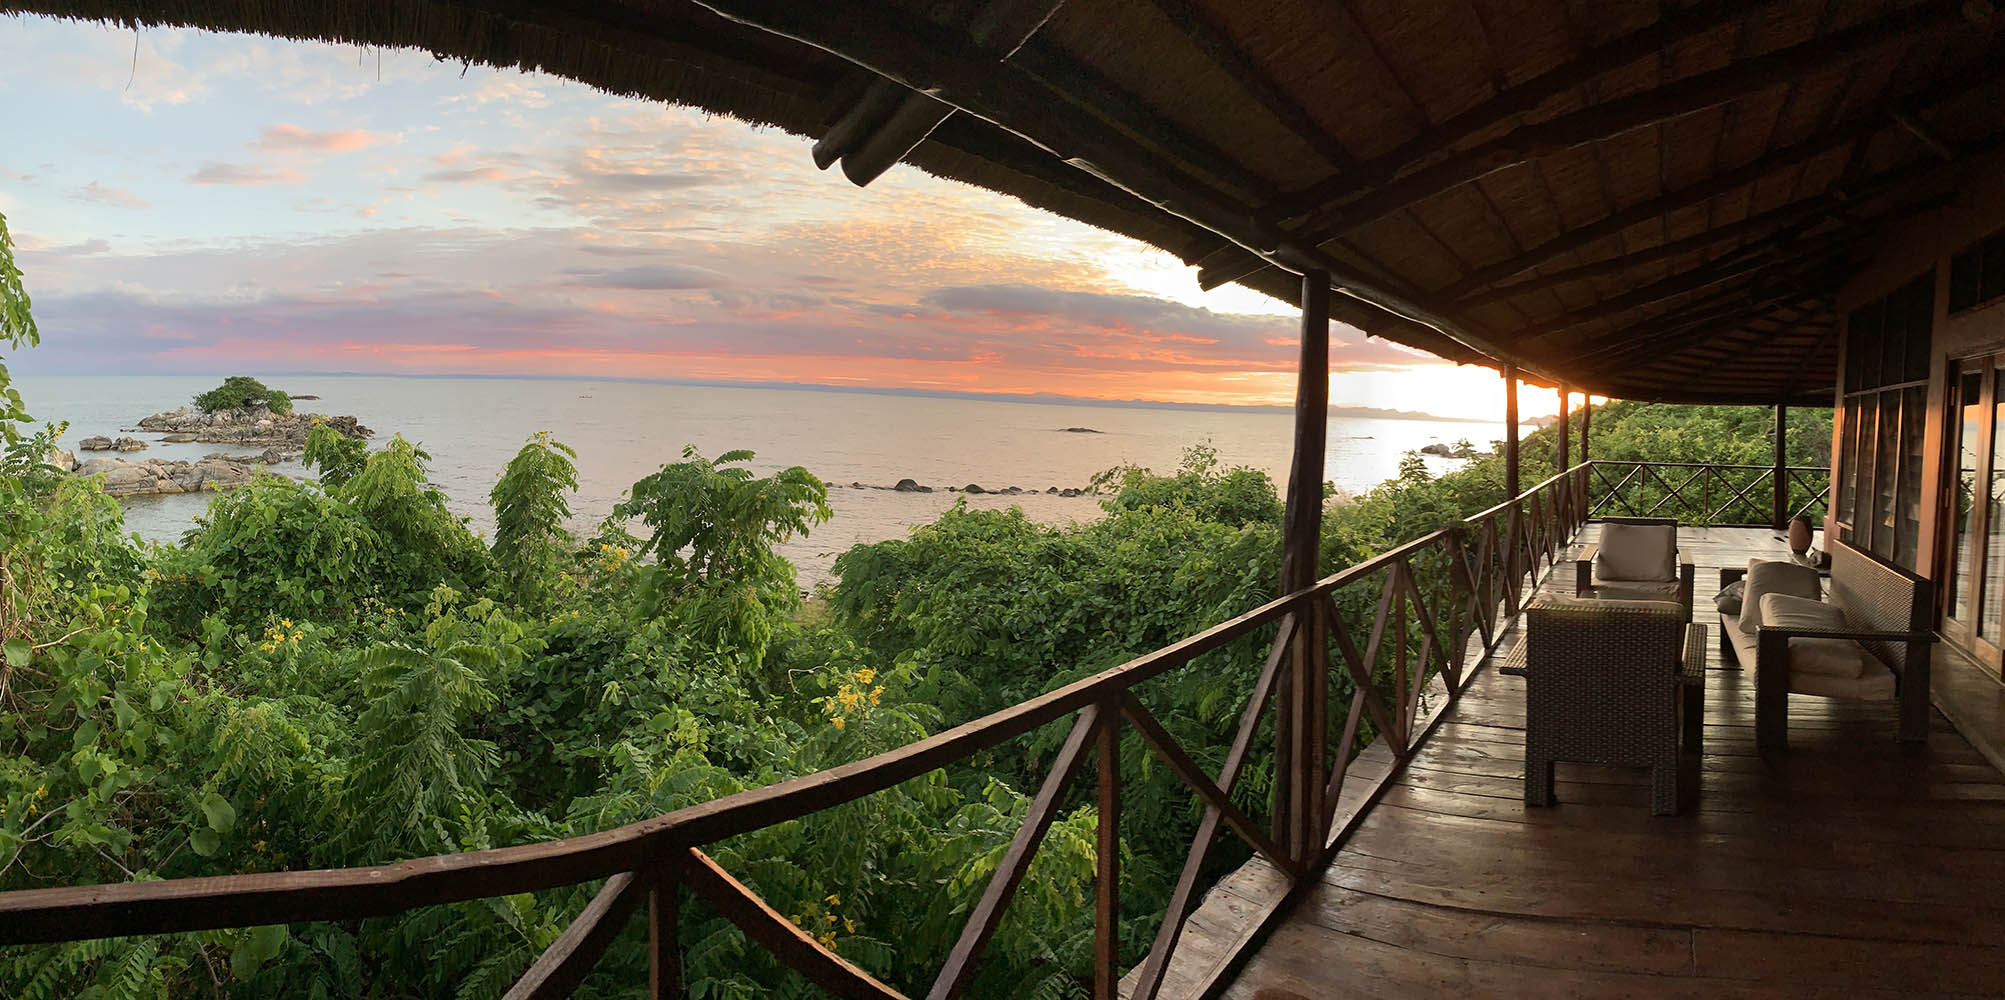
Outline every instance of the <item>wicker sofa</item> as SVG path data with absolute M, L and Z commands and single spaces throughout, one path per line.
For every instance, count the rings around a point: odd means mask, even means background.
M 1509 672 L 1524 674 L 1526 685 L 1524 801 L 1531 805 L 1552 805 L 1555 761 L 1650 768 L 1652 812 L 1661 816 L 1678 812 L 1684 785 L 1680 751 L 1699 751 L 1702 731 L 1705 626 L 1690 624 L 1687 610 L 1670 602 L 1541 597 L 1527 607 L 1522 666 Z
M 1728 666 L 1753 665 L 1756 672 L 1757 746 L 1764 749 L 1786 748 L 1788 695 L 1794 693 L 1855 700 L 1899 700 L 1897 739 L 1906 742 L 1925 742 L 1929 725 L 1932 592 L 1930 582 L 1839 541 L 1830 546 L 1831 565 L 1826 601 L 1843 614 L 1840 626 L 1809 628 L 1760 624 L 1754 633 L 1742 628 L 1740 616 L 1721 613 L 1721 651 Z M 1791 663 L 1791 639 L 1833 639 L 1856 643 L 1868 655 L 1857 678 L 1814 673 Z M 1722 588 L 1745 577 L 1746 569 L 1732 568 L 1721 570 Z
M 1615 600 L 1673 601 L 1681 606 L 1691 620 L 1696 569 L 1694 563 L 1680 560 L 1676 536 L 1678 521 L 1668 518 L 1616 517 L 1602 519 L 1601 538 L 1594 544 L 1586 546 L 1576 562 L 1575 596 Z

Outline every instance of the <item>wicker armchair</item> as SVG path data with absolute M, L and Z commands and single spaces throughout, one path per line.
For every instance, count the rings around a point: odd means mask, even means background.
M 1576 561 L 1576 596 L 1619 600 L 1674 601 L 1685 609 L 1687 621 L 1691 621 L 1696 570 L 1695 563 L 1679 560 L 1676 538 L 1677 520 L 1668 518 L 1612 517 L 1603 519 L 1603 542 L 1587 546 Z M 1607 567 L 1596 568 L 1597 556 L 1617 555 L 1611 551 L 1615 546 L 1650 546 L 1654 543 L 1655 551 L 1620 553 L 1629 557 L 1617 562 L 1653 564 L 1651 569 L 1606 575 Z M 1647 529 L 1620 537 L 1611 525 Z
M 1524 800 L 1531 805 L 1552 805 L 1555 761 L 1652 768 L 1652 813 L 1660 815 L 1676 814 L 1681 800 L 1680 749 L 1699 750 L 1702 730 L 1705 626 L 1688 623 L 1686 610 L 1668 602 L 1590 600 L 1544 597 L 1527 607 L 1524 668 L 1526 695 Z

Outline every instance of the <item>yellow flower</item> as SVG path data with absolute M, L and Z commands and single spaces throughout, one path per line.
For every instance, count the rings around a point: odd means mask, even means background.
M 284 628 L 290 628 L 293 623 L 288 617 L 287 619 L 280 619 L 280 626 Z
M 831 721 L 833 726 L 838 730 L 843 730 L 846 725 L 846 720 L 840 716 L 836 716 Z
M 801 922 L 799 915 L 790 915 L 788 918 L 791 923 L 798 927 L 800 926 Z
M 42 785 L 37 788 L 35 795 L 36 800 L 43 799 L 47 797 L 49 793 L 46 785 Z
M 824 933 L 815 939 L 825 948 L 833 948 L 835 941 L 833 934 Z
M 852 934 L 856 934 L 856 924 L 854 920 L 849 918 L 844 918 L 843 922 L 846 933 Z
M 864 684 L 869 684 L 874 680 L 876 673 L 874 669 L 870 668 L 864 668 L 856 672 L 856 676 L 859 681 Z
M 294 643 L 300 641 L 303 637 L 303 632 L 297 631 L 292 634 L 291 639 Z
M 841 900 L 839 894 L 832 894 L 826 897 L 825 902 L 831 906 L 841 906 Z
M 885 689 L 881 686 L 874 689 L 870 694 L 870 700 L 872 705 L 878 705 L 881 701 L 881 696 Z
M 252 846 L 254 851 L 263 852 L 266 850 L 266 842 L 263 840 L 257 840 Z

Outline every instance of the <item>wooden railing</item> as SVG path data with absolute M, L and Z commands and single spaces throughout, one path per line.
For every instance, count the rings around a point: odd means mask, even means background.
M 905 996 L 803 932 L 707 855 L 705 846 L 881 792 L 1069 716 L 1071 729 L 1007 850 L 926 996 L 949 999 L 965 989 L 1072 784 L 1089 759 L 1096 760 L 1098 813 L 1094 993 L 1112 999 L 1118 989 L 1120 742 L 1128 728 L 1204 803 L 1204 810 L 1151 949 L 1128 985 L 1134 998 L 1156 998 L 1177 948 L 1214 836 L 1223 825 L 1301 887 L 1348 829 L 1335 818 L 1353 763 L 1367 746 L 1382 746 L 1402 762 L 1498 641 L 1506 624 L 1585 519 L 1589 468 L 1581 465 L 1489 511 L 1401 546 L 1164 648 L 980 719 L 884 754 L 603 832 L 539 844 L 426 858 L 377 867 L 285 872 L 0 893 L 0 945 L 380 916 L 426 906 L 605 880 L 595 897 L 509 991 L 509 998 L 563 997 L 578 985 L 638 909 L 647 910 L 651 997 L 682 996 L 678 918 L 685 894 L 708 904 L 788 967 L 837 996 L 888 1000 Z M 1209 775 L 1148 711 L 1135 693 L 1139 685 L 1271 625 L 1277 629 L 1218 775 Z M 1287 745 L 1276 747 L 1277 819 L 1311 829 L 1268 829 L 1235 804 L 1232 793 L 1273 703 L 1294 714 Z M 1215 993 L 1230 970 L 1221 968 L 1195 992 Z M 1347 698 L 1340 720 L 1328 712 L 1331 697 Z
M 1775 519 L 1775 468 L 1771 466 L 1598 460 L 1591 461 L 1589 519 L 1613 516 L 1672 517 L 1687 525 L 1733 527 L 1773 526 Z M 1785 466 L 1781 471 L 1784 481 L 1782 519 L 1808 514 L 1815 522 L 1830 492 L 1830 468 Z

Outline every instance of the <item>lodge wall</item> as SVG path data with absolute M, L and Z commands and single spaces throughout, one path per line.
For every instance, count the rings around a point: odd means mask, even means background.
M 1993 418 L 2005 405 L 2005 297 L 1972 299 L 1971 249 L 1976 246 L 1980 283 L 1984 242 L 2005 232 L 2005 156 L 1993 155 L 1968 165 L 1953 201 L 1890 227 L 1879 236 L 1875 252 L 1838 294 L 1840 359 L 1834 394 L 1833 499 L 1825 521 L 1827 537 L 1840 538 L 1887 557 L 1936 582 L 1939 615 L 1955 597 L 1956 530 L 1975 519 L 2005 541 L 2005 510 L 1993 518 L 1958 506 L 1958 475 L 1963 423 L 1976 412 L 1965 408 L 1968 384 L 1989 380 L 2000 386 L 1982 399 L 1995 404 L 1984 414 L 1983 449 L 2005 451 L 2005 429 Z M 1988 641 L 1959 643 L 1995 665 L 2005 665 L 1998 639 L 2005 634 L 2005 593 L 1989 595 Z M 1887 317 L 1897 313 L 1902 337 L 1921 336 L 1927 346 L 1924 377 L 1919 344 L 1895 367 Z M 1992 590 L 2005 590 L 2005 549 L 1988 571 Z M 2005 462 L 1989 478 L 2005 487 Z M 1898 418 L 1876 403 L 1900 403 Z M 1973 536 L 1973 549 L 1985 549 L 1985 537 Z M 2005 497 L 1993 496 L 1989 507 L 1997 508 Z

